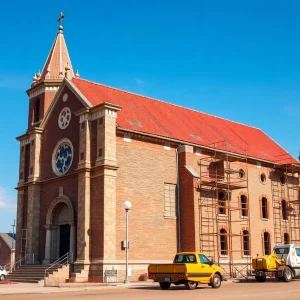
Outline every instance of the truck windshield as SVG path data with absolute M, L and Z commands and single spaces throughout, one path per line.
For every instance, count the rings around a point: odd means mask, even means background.
M 289 247 L 284 247 L 286 248 L 275 248 L 275 253 L 278 255 L 289 254 Z
M 175 263 L 196 263 L 196 259 L 195 255 L 191 254 L 177 254 L 175 257 Z

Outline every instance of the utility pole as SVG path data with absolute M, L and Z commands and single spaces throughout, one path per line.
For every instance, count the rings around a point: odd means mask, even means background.
M 13 232 L 12 243 L 12 250 L 14 250 L 15 246 L 15 235 L 14 235 L 16 224 L 15 225 L 15 221 L 14 219 L 14 224 L 10 226 L 14 227 L 13 228 Z
M 10 263 L 10 273 L 13 270 L 15 262 L 15 228 L 16 226 L 15 219 L 13 225 L 10 225 L 13 227 L 12 242 L 11 252 Z

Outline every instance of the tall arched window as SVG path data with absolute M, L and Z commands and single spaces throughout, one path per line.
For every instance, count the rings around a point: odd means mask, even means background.
M 225 229 L 221 229 L 220 232 L 220 254 L 223 255 L 227 255 L 228 253 L 227 236 L 227 231 Z
M 282 214 L 282 218 L 283 220 L 287 220 L 288 219 L 287 216 L 287 205 L 286 200 L 282 200 L 281 205 Z
M 250 254 L 250 249 L 249 236 L 249 232 L 247 230 L 243 230 L 243 252 L 245 256 L 251 255 Z
M 284 244 L 289 244 L 290 242 L 290 238 L 288 233 L 284 233 Z
M 267 219 L 269 218 L 268 213 L 268 203 L 267 198 L 263 197 L 261 201 L 261 207 L 262 217 L 263 219 Z
M 240 199 L 241 203 L 241 216 L 244 217 L 248 217 L 248 208 L 247 197 L 245 195 L 241 195 Z
M 39 122 L 40 120 L 40 99 L 36 99 L 34 103 L 34 123 Z
M 271 249 L 270 234 L 268 232 L 264 232 L 263 236 L 264 252 L 265 255 L 269 255 L 271 253 Z
M 219 213 L 219 214 L 224 215 L 226 215 L 226 203 L 225 194 L 223 192 L 219 192 L 218 195 L 218 203 L 219 209 L 218 207 Z

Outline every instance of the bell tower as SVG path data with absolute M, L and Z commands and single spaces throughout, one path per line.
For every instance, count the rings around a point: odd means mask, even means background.
M 41 72 L 35 74 L 30 88 L 27 92 L 29 99 L 29 105 L 28 128 L 25 134 L 17 138 L 20 143 L 20 158 L 18 187 L 17 226 L 16 256 L 21 255 L 23 258 L 27 253 L 39 255 L 39 239 L 40 229 L 39 220 L 41 196 L 40 169 L 40 161 L 42 144 L 43 132 L 40 127 L 41 122 L 44 117 L 64 78 L 71 80 L 75 77 L 63 33 L 62 21 L 65 16 L 61 13 L 58 20 L 59 24 L 57 35 Z
M 75 77 L 72 66 L 65 40 L 63 33 L 63 29 L 62 22 L 65 15 L 61 12 L 58 20 L 59 24 L 57 36 L 52 46 L 43 68 L 42 71 L 34 75 L 31 87 L 27 92 L 29 99 L 29 101 L 28 130 L 32 129 L 34 127 L 38 127 L 41 121 L 44 117 L 61 83 L 65 77 L 70 80 Z

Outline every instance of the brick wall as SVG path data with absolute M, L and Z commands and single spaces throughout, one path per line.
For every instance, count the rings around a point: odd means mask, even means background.
M 117 243 L 117 259 L 125 260 L 125 252 L 121 247 L 121 243 L 125 238 L 125 211 L 123 207 L 123 202 L 128 199 L 132 204 L 132 208 L 129 212 L 129 230 L 130 252 L 130 260 L 172 260 L 177 247 L 176 219 L 168 219 L 164 218 L 164 183 L 176 184 L 176 157 L 175 148 L 168 150 L 164 149 L 164 146 L 132 138 L 130 142 L 125 142 L 122 136 L 117 137 L 117 159 L 119 168 L 117 172 L 117 202 L 116 206 L 117 214 L 117 223 L 116 227 Z
M 3 266 L 9 263 L 10 263 L 11 251 L 11 250 L 3 240 L 0 236 L 0 266 Z

